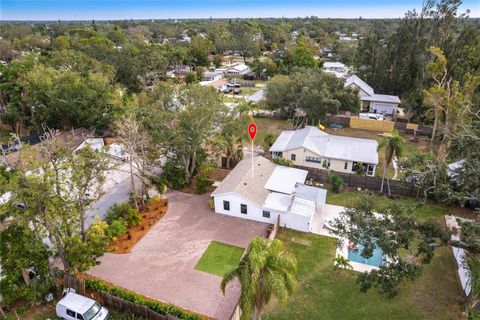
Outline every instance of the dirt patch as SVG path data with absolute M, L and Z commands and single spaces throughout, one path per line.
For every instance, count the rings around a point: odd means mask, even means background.
M 458 206 L 454 206 L 450 208 L 451 212 L 452 215 L 464 218 L 473 220 L 477 219 L 478 215 L 473 210 L 466 208 Z
M 299 244 L 310 247 L 311 245 L 311 241 L 305 239 L 299 238 L 292 238 L 291 241 L 292 243 Z
M 146 209 L 140 211 L 141 220 L 139 224 L 129 228 L 126 233 L 120 236 L 109 244 L 108 248 L 111 253 L 122 254 L 130 253 L 135 244 L 152 228 L 154 224 L 162 218 L 166 214 L 168 207 L 168 199 L 163 199 L 157 200 L 151 199 Z

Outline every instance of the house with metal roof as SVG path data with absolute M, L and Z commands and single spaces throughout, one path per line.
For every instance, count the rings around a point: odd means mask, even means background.
M 377 150 L 379 145 L 376 140 L 365 139 L 341 136 L 331 135 L 314 126 L 306 126 L 305 128 L 292 131 L 283 131 L 277 139 L 270 149 L 273 158 L 281 157 L 292 161 L 295 165 L 300 166 L 332 170 L 345 173 L 356 173 L 360 172 L 373 177 L 379 161 Z
M 232 170 L 211 195 L 214 201 L 214 208 L 216 213 L 268 223 L 275 223 L 278 218 L 281 226 L 305 232 L 310 231 L 313 219 L 316 214 L 321 214 L 324 208 L 326 200 L 326 190 L 305 185 L 305 181 L 308 171 L 277 165 L 262 156 L 257 157 L 244 159 Z
M 362 103 L 363 110 L 374 113 L 381 113 L 391 115 L 395 114 L 398 106 L 401 102 L 398 96 L 379 94 L 375 94 L 374 89 L 357 76 L 353 75 L 345 80 L 344 87 L 346 87 L 358 90 L 358 95 Z

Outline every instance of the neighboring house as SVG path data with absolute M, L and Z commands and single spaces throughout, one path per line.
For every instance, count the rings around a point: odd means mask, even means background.
M 324 62 L 322 67 L 324 71 L 328 73 L 332 73 L 338 78 L 346 78 L 348 75 L 349 70 L 351 69 L 344 64 L 339 62 Z
M 93 147 L 97 147 L 101 143 L 103 148 L 103 138 L 101 142 L 95 138 L 90 138 L 92 131 L 84 128 L 79 128 L 73 130 L 61 132 L 56 132 L 54 138 L 56 142 L 61 143 L 69 144 L 71 148 L 75 151 L 86 145 L 93 145 Z M 21 149 L 17 151 L 7 154 L 4 160 L 8 163 L 6 164 L 13 167 L 21 166 L 20 167 L 24 166 L 22 154 L 25 152 Z M 44 141 L 44 137 L 40 137 L 40 142 L 30 147 L 36 159 L 41 160 L 42 155 L 41 150 L 42 146 L 45 142 Z
M 203 76 L 203 77 L 205 81 L 210 81 L 219 80 L 223 78 L 223 72 L 219 71 L 204 71 Z
M 236 77 L 245 75 L 251 72 L 250 67 L 244 64 L 238 64 L 227 70 L 226 69 L 226 74 L 233 77 Z
M 277 139 L 270 149 L 273 158 L 281 157 L 292 161 L 295 165 L 322 169 L 323 168 L 345 173 L 354 173 L 363 170 L 367 176 L 374 176 L 379 161 L 377 151 L 378 143 L 374 140 L 332 135 L 328 134 L 313 126 L 308 126 L 302 129 L 293 131 L 283 131 Z
M 312 220 L 316 214 L 322 214 L 325 204 L 327 190 L 308 186 L 304 184 L 308 171 L 277 165 L 263 157 L 259 156 L 253 158 L 253 167 L 251 158 L 245 158 L 233 169 L 212 194 L 214 201 L 215 212 L 241 218 L 274 224 L 278 218 L 280 226 L 306 232 L 311 230 Z
M 205 86 L 212 87 L 217 91 L 223 91 L 227 86 L 227 80 L 223 79 L 221 79 L 217 80 L 203 81 L 199 82 L 200 87 L 201 86 Z
M 398 96 L 378 94 L 374 94 L 374 89 L 357 76 L 353 75 L 346 79 L 344 86 L 347 88 L 357 89 L 359 97 L 362 103 L 362 109 L 369 112 L 376 113 L 382 113 L 390 115 L 394 115 L 397 111 L 397 107 L 401 102 Z

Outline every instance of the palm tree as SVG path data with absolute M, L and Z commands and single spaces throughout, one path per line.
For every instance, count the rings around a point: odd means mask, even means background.
M 343 257 L 344 256 L 337 255 L 335 259 L 334 260 L 334 270 L 336 270 L 338 274 L 342 269 L 346 269 L 353 270 L 353 268 L 350 263 L 348 259 Z
M 382 176 L 382 180 L 380 192 L 383 192 L 384 182 L 386 174 L 391 163 L 394 157 L 400 157 L 402 153 L 405 141 L 403 137 L 399 135 L 398 131 L 394 130 L 390 136 L 386 136 L 381 142 L 378 147 L 379 150 L 384 148 L 385 154 L 385 160 L 384 171 Z M 390 196 L 390 189 L 389 184 L 388 187 L 388 193 Z
M 279 240 L 275 240 L 271 241 L 257 236 L 252 239 L 246 252 L 237 266 L 232 270 L 224 275 L 221 285 L 222 292 L 225 293 L 226 285 L 231 281 L 236 278 L 240 281 L 241 287 L 241 292 L 239 305 L 242 312 L 241 319 L 261 319 L 261 313 L 264 305 L 268 303 L 273 295 L 281 303 L 285 302 L 288 296 L 293 290 L 296 283 L 295 275 L 297 267 L 296 259 L 284 251 L 283 243 Z

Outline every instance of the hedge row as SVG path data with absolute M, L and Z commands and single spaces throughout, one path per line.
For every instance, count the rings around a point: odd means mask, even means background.
M 185 320 L 202 320 L 201 316 L 195 313 L 183 310 L 173 305 L 164 303 L 157 301 L 148 299 L 142 295 L 107 283 L 101 280 L 93 278 L 87 278 L 85 281 L 86 286 L 92 290 L 98 292 L 107 293 L 133 303 L 145 306 L 149 309 L 164 315 L 172 315 Z

